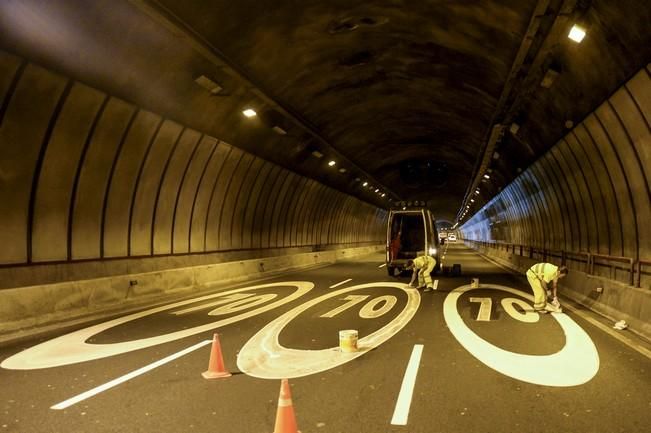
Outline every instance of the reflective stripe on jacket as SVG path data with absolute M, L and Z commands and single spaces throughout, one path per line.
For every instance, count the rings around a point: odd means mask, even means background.
M 431 262 L 436 260 L 429 256 L 420 256 L 416 258 L 413 261 L 415 268 L 419 269 L 423 269 L 427 267 Z
M 558 266 L 554 265 L 550 263 L 537 263 L 528 270 L 533 273 L 540 279 L 547 283 L 551 282 L 557 276 L 558 270 Z

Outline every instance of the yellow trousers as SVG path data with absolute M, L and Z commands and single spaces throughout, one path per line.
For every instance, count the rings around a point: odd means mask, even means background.
M 546 291 L 541 279 L 537 277 L 534 271 L 528 270 L 526 274 L 528 281 L 531 286 L 534 296 L 534 309 L 538 310 L 540 309 L 544 309 L 546 305 Z

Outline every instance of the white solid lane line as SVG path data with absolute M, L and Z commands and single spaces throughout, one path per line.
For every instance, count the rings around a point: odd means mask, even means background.
M 378 268 L 382 268 L 386 266 L 386 263 L 379 265 Z
M 335 288 L 346 283 L 353 280 L 351 279 L 353 278 L 349 278 L 349 279 L 344 280 L 340 282 L 330 286 L 329 288 Z
M 212 340 L 205 340 L 174 354 L 115 379 L 62 402 L 52 406 L 51 409 L 59 410 L 64 409 L 77 403 L 93 396 L 147 372 L 187 354 L 197 349 L 212 343 Z
M 406 425 L 415 384 L 417 374 L 421 356 L 422 355 L 423 345 L 417 344 L 414 347 L 404 376 L 391 423 L 393 425 Z

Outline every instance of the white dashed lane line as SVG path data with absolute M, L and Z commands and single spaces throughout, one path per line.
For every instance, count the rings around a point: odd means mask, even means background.
M 62 402 L 51 406 L 51 409 L 58 410 L 64 409 L 109 389 L 147 372 L 176 359 L 213 342 L 210 340 L 205 340 L 160 360 L 117 378 Z
M 329 288 L 335 288 L 344 284 L 350 281 L 352 281 L 352 278 L 351 278 L 344 280 L 335 284 L 330 286 Z
M 391 422 L 392 425 L 406 425 L 407 423 L 408 417 L 420 361 L 424 345 L 416 344 L 413 349 L 411 355 L 403 380 Z
M 382 268 L 386 266 L 386 263 L 379 265 L 378 268 Z

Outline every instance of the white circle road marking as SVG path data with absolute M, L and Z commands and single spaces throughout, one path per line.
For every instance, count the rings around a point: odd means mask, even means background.
M 457 309 L 457 301 L 463 293 L 478 289 L 492 289 L 504 291 L 533 301 L 533 296 L 506 286 L 487 284 L 480 284 L 478 288 L 473 288 L 469 285 L 458 287 L 448 294 L 444 302 L 444 318 L 451 332 L 461 345 L 484 364 L 505 375 L 527 382 L 542 385 L 564 387 L 580 385 L 589 381 L 595 376 L 599 368 L 599 358 L 597 350 L 589 336 L 569 317 L 562 313 L 550 314 L 560 325 L 566 337 L 566 344 L 559 352 L 549 355 L 529 355 L 510 352 L 500 348 L 482 339 L 465 324 Z
M 108 357 L 176 340 L 204 332 L 242 320 L 267 311 L 294 300 L 311 290 L 314 286 L 312 282 L 298 281 L 263 284 L 217 293 L 146 310 L 76 331 L 53 339 L 29 348 L 6 359 L 1 363 L 0 367 L 7 369 L 27 370 L 60 366 Z M 152 337 L 118 343 L 100 344 L 89 344 L 84 341 L 101 332 L 124 323 L 138 319 L 149 315 L 168 310 L 192 303 L 240 292 L 263 288 L 293 286 L 297 289 L 288 296 L 265 306 L 231 317 L 191 328 Z
M 251 376 L 267 379 L 276 379 L 302 377 L 330 369 L 359 357 L 388 340 L 405 326 L 415 314 L 420 304 L 420 294 L 414 289 L 403 283 L 383 282 L 363 284 L 346 288 L 327 294 L 306 302 L 282 315 L 268 324 L 252 337 L 248 341 L 239 352 L 237 363 L 239 370 Z M 403 290 L 408 296 L 407 302 L 403 310 L 390 322 L 378 330 L 358 340 L 358 352 L 341 352 L 338 347 L 316 350 L 303 350 L 286 348 L 279 343 L 278 338 L 285 326 L 301 313 L 324 300 L 352 291 L 372 287 L 393 287 Z

